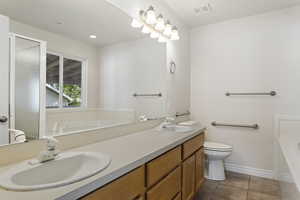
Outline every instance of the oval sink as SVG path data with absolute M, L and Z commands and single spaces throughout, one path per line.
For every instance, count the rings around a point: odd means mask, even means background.
M 177 125 L 173 128 L 176 129 L 173 131 L 178 132 L 189 132 L 194 130 L 194 128 L 187 126 L 183 126 Z
M 179 133 L 183 133 L 193 131 L 194 129 L 194 128 L 189 126 L 175 125 L 168 125 L 164 127 L 159 130 L 165 131 L 163 130 L 167 131 L 171 131 Z
M 50 188 L 58 187 L 74 183 L 90 177 L 98 173 L 106 168 L 110 164 L 111 160 L 109 156 L 100 153 L 84 152 L 70 152 L 66 153 L 62 153 L 54 160 L 48 162 L 32 164 L 28 161 L 19 164 L 11 168 L 6 172 L 0 175 L 0 186 L 6 189 L 10 190 L 23 191 L 38 190 Z

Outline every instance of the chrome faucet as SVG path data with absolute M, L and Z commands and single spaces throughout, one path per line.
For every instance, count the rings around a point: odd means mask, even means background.
M 57 141 L 54 137 L 48 137 L 46 136 L 42 138 L 42 140 L 46 140 L 46 150 L 41 152 L 37 159 L 39 163 L 41 163 L 53 160 L 58 156 L 59 151 L 55 149 L 58 143 L 58 139 Z
M 161 123 L 159 127 L 160 130 L 171 128 L 175 126 L 176 125 L 176 121 L 174 120 L 177 120 L 173 117 L 165 117 L 164 120 L 165 121 Z

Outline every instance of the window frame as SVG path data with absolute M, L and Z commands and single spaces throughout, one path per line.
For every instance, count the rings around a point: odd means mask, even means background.
M 74 56 L 67 55 L 63 53 L 59 53 L 54 51 L 47 50 L 46 55 L 49 54 L 60 57 L 59 58 L 59 106 L 57 107 L 47 107 L 47 104 L 45 109 L 50 110 L 69 110 L 73 109 L 73 110 L 85 108 L 87 107 L 87 82 L 88 76 L 87 78 L 88 59 L 86 58 L 82 58 Z M 63 104 L 63 79 L 64 62 L 64 58 L 74 60 L 82 63 L 81 68 L 82 72 L 81 81 L 81 97 L 82 101 L 80 106 L 76 107 L 64 107 Z M 46 74 L 47 72 L 47 64 L 46 66 Z

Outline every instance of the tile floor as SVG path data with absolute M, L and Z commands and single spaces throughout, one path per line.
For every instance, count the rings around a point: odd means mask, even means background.
M 215 181 L 211 181 L 207 180 L 202 188 L 196 196 L 194 200 L 280 200 L 280 189 L 279 182 L 273 180 L 241 174 L 231 172 L 227 172 L 227 180 L 219 182 Z

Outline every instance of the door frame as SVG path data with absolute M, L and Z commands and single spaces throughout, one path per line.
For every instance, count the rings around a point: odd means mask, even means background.
M 39 138 L 41 138 L 46 135 L 46 79 L 46 58 L 47 46 L 47 42 L 22 35 L 14 33 L 10 33 L 9 36 L 10 45 L 10 49 L 9 80 L 9 116 L 9 128 L 11 129 L 15 129 L 15 117 L 14 119 L 15 111 L 15 93 L 14 89 L 15 83 L 15 46 L 16 48 L 15 43 L 16 38 L 19 38 L 36 42 L 40 44 L 40 75 L 39 98 L 39 108 L 40 106 L 39 113 L 40 117 L 39 118 Z

